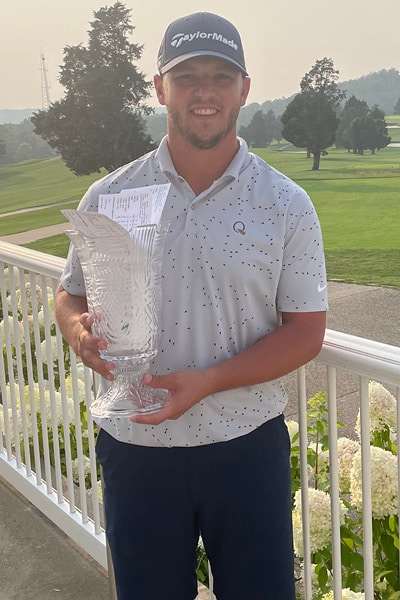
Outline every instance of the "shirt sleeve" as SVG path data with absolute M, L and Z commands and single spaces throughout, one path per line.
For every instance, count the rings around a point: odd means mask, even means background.
M 277 306 L 281 312 L 310 312 L 327 310 L 328 306 L 327 295 L 327 279 L 322 237 L 320 224 L 314 207 L 309 196 L 299 187 L 294 194 L 292 201 L 288 208 L 286 229 L 284 243 L 283 260 L 281 274 L 278 287 Z

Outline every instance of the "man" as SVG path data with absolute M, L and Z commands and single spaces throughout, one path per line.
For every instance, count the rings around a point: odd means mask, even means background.
M 215 594 L 219 600 L 294 600 L 294 589 L 289 456 L 289 439 L 282 415 L 287 399 L 278 379 L 313 358 L 320 350 L 325 330 L 326 280 L 320 228 L 312 203 L 302 189 L 247 150 L 246 144 L 237 138 L 235 127 L 240 107 L 245 104 L 250 84 L 238 30 L 224 18 L 208 13 L 196 13 L 174 21 L 167 29 L 158 55 L 158 71 L 154 83 L 158 99 L 167 109 L 168 133 L 157 150 L 110 174 L 92 186 L 80 204 L 81 210 L 97 211 L 99 194 L 116 193 L 126 188 L 171 183 L 162 218 L 171 223 L 164 254 L 160 345 L 158 355 L 144 381 L 150 387 L 168 389 L 168 400 L 163 410 L 146 416 L 101 420 L 97 451 L 104 475 L 106 522 L 120 600 L 190 600 L 196 597 L 196 547 L 200 532 L 213 570 Z M 57 316 L 62 333 L 85 363 L 103 376 L 103 384 L 112 380 L 113 364 L 101 359 L 98 352 L 106 343 L 91 334 L 92 317 L 88 315 L 82 276 L 77 256 L 72 249 L 57 294 Z

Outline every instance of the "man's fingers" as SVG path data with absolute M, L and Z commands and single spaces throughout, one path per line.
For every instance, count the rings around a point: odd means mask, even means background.
M 92 325 L 93 325 L 94 319 L 89 313 L 82 313 L 80 316 L 79 322 L 85 329 L 90 330 Z

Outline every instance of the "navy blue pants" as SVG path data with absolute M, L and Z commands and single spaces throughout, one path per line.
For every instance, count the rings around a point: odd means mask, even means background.
M 281 416 L 266 423 L 251 433 L 227 442 L 187 448 L 156 448 L 120 443 L 102 429 L 97 442 L 97 454 L 102 467 L 105 487 L 104 496 L 107 534 L 113 560 L 119 600 L 193 600 L 197 593 L 195 570 L 198 537 L 201 532 L 214 577 L 214 593 L 219 600 L 295 600 L 292 538 L 289 454 L 290 448 L 286 424 Z

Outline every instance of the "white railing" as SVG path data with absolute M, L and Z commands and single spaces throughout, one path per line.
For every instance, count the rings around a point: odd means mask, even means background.
M 86 402 L 90 402 L 92 393 L 92 373 L 81 365 L 71 350 L 66 347 L 54 322 L 54 296 L 64 260 L 4 242 L 0 242 L 0 303 L 2 310 L 0 333 L 0 387 L 1 394 L 0 419 L 0 475 L 10 483 L 44 513 L 101 565 L 107 567 L 105 536 L 102 526 L 102 509 L 100 501 L 100 485 L 94 447 L 94 425 L 84 407 Z
M 86 407 L 92 398 L 93 374 L 83 367 L 70 348 L 66 346 L 54 321 L 54 294 L 65 260 L 0 241 L 0 303 L 2 310 L 0 329 L 0 390 L 0 476 L 9 482 L 101 565 L 107 569 L 106 539 L 104 534 L 99 471 L 95 456 L 95 428 Z M 374 563 L 373 558 L 368 384 L 371 379 L 388 386 L 398 399 L 400 386 L 400 349 L 368 340 L 328 330 L 323 348 L 316 362 L 326 365 L 326 388 L 328 396 L 330 498 L 331 502 L 333 585 L 335 600 L 341 598 L 341 544 L 337 441 L 337 385 L 344 373 L 358 376 L 358 396 L 361 408 L 361 428 L 363 503 L 362 526 L 365 600 L 374 600 Z M 303 541 L 304 552 L 302 594 L 305 600 L 313 599 L 309 501 L 307 489 L 313 477 L 307 459 L 308 453 L 307 388 L 312 386 L 312 364 L 297 371 L 298 419 L 299 423 Z M 400 410 L 397 406 L 397 419 L 400 424 Z M 400 482 L 400 470 L 396 478 Z

